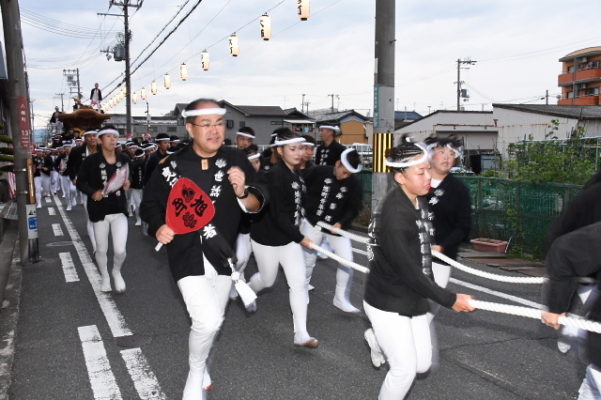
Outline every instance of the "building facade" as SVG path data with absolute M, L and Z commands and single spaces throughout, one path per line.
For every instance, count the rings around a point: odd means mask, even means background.
M 558 84 L 562 92 L 561 97 L 558 101 L 558 105 L 600 105 L 599 97 L 601 86 L 601 46 L 582 49 L 571 53 L 559 59 L 562 64 L 562 72 L 558 78 Z

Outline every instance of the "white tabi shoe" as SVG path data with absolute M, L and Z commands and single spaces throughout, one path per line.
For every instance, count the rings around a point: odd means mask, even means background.
M 124 293 L 126 290 L 126 285 L 124 280 L 120 272 L 121 271 L 117 271 L 113 270 L 112 273 L 114 284 L 115 289 L 115 293 L 120 294 Z
M 380 368 L 386 361 L 384 356 L 378 343 L 372 328 L 368 328 L 364 333 L 364 337 L 366 341 L 370 348 L 372 365 L 376 368 Z
M 102 277 L 101 286 L 101 291 L 107 293 L 112 292 L 110 277 L 107 275 L 106 277 Z
M 344 299 L 345 300 L 341 300 L 337 297 L 334 297 L 333 301 L 333 305 L 342 311 L 348 313 L 358 313 L 361 311 L 360 310 L 352 305 L 348 300 Z

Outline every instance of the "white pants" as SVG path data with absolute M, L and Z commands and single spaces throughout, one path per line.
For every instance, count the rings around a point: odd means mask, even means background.
M 63 191 L 63 196 L 66 198 L 67 206 L 69 209 L 74 206 L 76 201 L 75 199 L 76 193 L 76 189 L 68 175 L 64 176 L 61 176 L 62 187 Z
M 126 245 L 128 233 L 128 224 L 127 219 L 123 213 L 106 215 L 102 221 L 94 222 L 93 227 L 96 244 L 96 250 L 95 257 L 98 267 L 103 279 L 109 279 L 107 261 L 107 257 L 109 234 L 110 233 L 112 237 L 113 251 L 113 271 L 120 271 L 123 263 L 126 257 Z
M 87 196 L 85 193 L 77 191 L 80 193 L 80 194 L 85 211 L 86 221 L 86 229 L 93 248 L 93 251 L 96 252 L 96 242 L 93 224 L 90 220 L 87 211 Z
M 309 221 L 303 220 L 301 227 L 301 233 L 305 236 L 310 238 L 313 243 L 322 243 L 322 241 L 329 243 L 334 253 L 339 256 L 349 261 L 353 261 L 352 246 L 350 239 L 345 237 L 330 234 L 322 232 L 320 228 L 311 225 Z M 353 269 L 339 264 L 336 276 L 336 287 L 335 296 L 341 300 L 349 301 L 353 274 Z M 316 263 L 317 255 L 316 251 L 304 248 L 303 252 L 306 269 L 306 282 L 308 286 Z
M 364 309 L 371 323 L 378 343 L 388 361 L 390 368 L 381 387 L 378 400 L 402 400 L 410 389 L 417 373 L 424 373 L 430 368 L 432 359 L 432 345 L 430 339 L 429 323 L 426 314 L 414 317 L 401 316 L 397 313 L 383 311 L 371 306 L 364 301 Z
M 34 179 L 35 193 L 37 208 L 41 208 L 42 206 L 42 190 L 43 192 L 42 183 L 42 176 L 35 176 Z
M 579 395 L 578 400 L 601 400 L 601 371 L 597 369 L 591 364 L 589 364 L 586 370 L 586 374 L 584 378 L 581 386 L 579 389 Z
M 51 189 L 53 193 L 56 193 L 61 188 L 60 175 L 56 170 L 52 170 L 51 172 L 50 170 L 51 184 Z
M 52 191 L 51 186 L 51 176 L 43 173 L 41 174 L 42 182 L 42 186 L 43 196 L 50 196 Z
M 432 267 L 433 277 L 436 284 L 442 288 L 446 288 L 448 284 L 450 277 L 451 271 L 451 267 L 447 265 L 432 262 Z M 430 312 L 427 313 L 428 319 L 431 323 L 441 306 L 437 303 L 429 299 L 430 307 Z
M 300 244 L 293 242 L 283 246 L 265 246 L 251 240 L 252 248 L 257 264 L 258 272 L 251 277 L 249 283 L 251 287 L 256 293 L 265 288 L 271 287 L 275 282 L 277 275 L 279 266 L 281 263 L 289 288 L 289 301 L 293 316 L 294 330 L 295 335 L 294 338 L 295 343 L 301 343 L 310 339 L 306 326 L 308 293 L 306 281 L 305 267 L 303 257 L 303 252 Z
M 252 248 L 251 243 L 250 234 L 239 233 L 237 237 L 236 244 L 236 259 L 237 257 L 236 269 L 242 274 L 246 267 L 252 253 Z
M 202 390 L 204 373 L 207 366 L 207 361 L 214 339 L 220 328 L 223 320 L 232 282 L 230 276 L 218 275 L 207 259 L 203 258 L 205 271 L 205 275 L 199 276 L 190 276 L 180 279 L 177 283 L 181 293 L 192 322 L 189 337 L 189 372 L 183 395 L 183 400 L 199 400 L 203 398 Z
M 143 190 L 144 189 L 131 189 L 130 192 L 129 199 L 130 209 L 133 209 L 135 217 L 136 217 L 136 222 L 137 222 L 141 221 L 140 214 L 140 205 L 142 200 Z

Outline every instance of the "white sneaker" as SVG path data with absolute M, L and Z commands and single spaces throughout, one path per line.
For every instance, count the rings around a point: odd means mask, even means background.
M 135 226 L 141 226 L 142 224 L 141 220 L 138 220 L 135 222 Z
M 71 211 L 72 209 L 72 207 L 70 203 L 69 203 L 66 209 L 66 211 Z
M 565 354 L 569 352 L 572 346 L 568 343 L 560 339 L 560 340 L 557 341 L 557 346 L 559 351 L 563 354 Z
M 313 291 L 315 288 L 313 285 L 309 284 L 308 285 L 308 291 Z
M 364 333 L 364 337 L 366 341 L 370 348 L 372 365 L 376 368 L 380 368 L 386 361 L 384 356 L 378 344 L 374 333 L 372 328 L 368 328 Z

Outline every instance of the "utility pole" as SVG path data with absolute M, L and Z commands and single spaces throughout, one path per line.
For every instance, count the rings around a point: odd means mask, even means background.
M 461 65 L 463 64 L 470 65 L 474 65 L 478 62 L 467 59 L 465 60 L 457 59 L 457 91 L 457 111 L 460 111 L 461 88 L 461 86 L 462 82 L 460 76 Z
M 16 192 L 19 239 L 19 252 L 21 265 L 27 262 L 29 251 L 29 240 L 35 237 L 37 241 L 37 221 L 35 201 L 28 205 L 28 194 L 30 199 L 36 195 L 32 192 L 28 192 L 27 174 L 28 158 L 31 165 L 31 124 L 27 85 L 24 64 L 22 35 L 18 0 L 0 0 L 6 48 L 9 100 L 9 124 L 14 147 L 14 172 L 16 176 Z
M 387 0 L 376 0 L 375 41 L 374 101 L 374 113 L 373 117 L 374 125 L 373 148 L 372 200 L 372 215 L 377 211 L 379 203 L 388 190 L 388 170 L 384 163 L 384 152 L 393 145 L 394 119 L 394 90 L 395 76 L 394 72 L 395 46 L 395 1 Z
M 545 99 L 545 104 L 548 105 L 549 105 L 549 92 L 550 91 L 546 90 Z
M 97 13 L 99 15 L 108 15 L 124 17 L 124 36 L 125 58 L 125 68 L 126 108 L 126 128 L 125 137 L 132 132 L 131 94 L 130 59 L 130 45 L 131 35 L 129 29 L 129 8 L 135 8 L 136 10 L 140 8 L 144 0 L 136 0 L 134 5 L 131 0 L 122 0 L 120 1 L 110 0 L 109 5 L 114 6 L 122 7 L 123 11 L 122 15 L 115 14 Z
M 63 69 L 63 75 L 66 77 L 69 88 L 70 96 L 76 89 L 76 97 L 80 100 L 81 90 L 79 71 L 79 67 L 75 69 Z M 62 111 L 64 112 L 64 108 Z M 62 96 L 61 99 L 62 102 Z M 75 76 L 75 81 L 74 79 Z
M 301 108 L 301 112 L 303 112 L 304 114 L 305 98 L 306 94 L 303 93 L 302 96 Z
M 331 97 L 331 112 L 333 113 L 335 111 L 334 104 L 334 97 L 338 95 L 334 94 L 328 94 L 329 97 Z
M 62 93 L 57 93 L 54 95 L 59 96 L 60 96 L 61 100 L 61 113 L 64 113 L 64 103 L 63 96 L 64 98 L 64 93 L 60 92 Z

